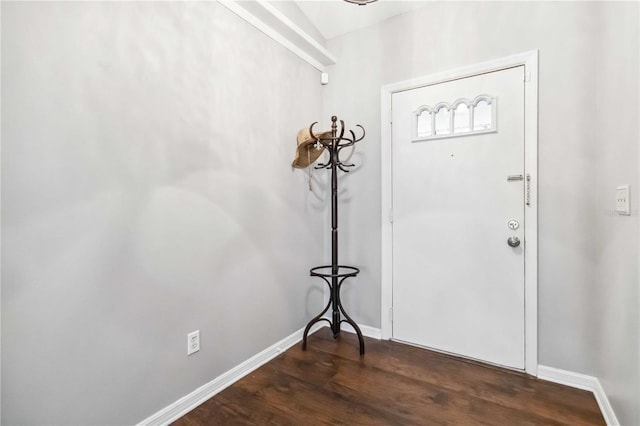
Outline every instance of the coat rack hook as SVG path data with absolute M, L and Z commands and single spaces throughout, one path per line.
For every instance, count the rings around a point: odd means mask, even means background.
M 319 138 L 315 136 L 313 132 L 313 127 L 319 122 L 315 122 L 310 125 L 309 130 L 310 137 L 315 140 L 318 140 Z

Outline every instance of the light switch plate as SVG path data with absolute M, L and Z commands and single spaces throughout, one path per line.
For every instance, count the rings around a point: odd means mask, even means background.
M 629 185 L 621 185 L 616 188 L 616 210 L 619 215 L 630 215 Z

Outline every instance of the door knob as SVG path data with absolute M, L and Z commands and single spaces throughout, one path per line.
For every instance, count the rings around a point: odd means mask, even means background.
M 510 247 L 518 247 L 520 244 L 520 240 L 517 236 L 513 236 L 508 238 L 507 242 Z

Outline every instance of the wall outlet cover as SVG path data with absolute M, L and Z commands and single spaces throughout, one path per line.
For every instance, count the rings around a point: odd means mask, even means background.
M 200 339 L 199 330 L 195 330 L 197 331 L 192 332 L 187 335 L 187 355 L 190 355 L 200 350 Z

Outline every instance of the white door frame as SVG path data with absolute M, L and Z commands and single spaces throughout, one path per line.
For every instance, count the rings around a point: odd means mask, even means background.
M 538 49 L 519 54 L 383 86 L 381 90 L 381 245 L 381 338 L 392 339 L 392 309 L 393 295 L 392 278 L 393 274 L 392 249 L 392 151 L 391 147 L 392 137 L 391 97 L 395 93 L 522 65 L 525 65 L 525 106 L 524 111 L 525 174 L 531 177 L 527 187 L 529 205 L 525 206 L 525 275 L 524 279 L 525 291 L 525 371 L 529 374 L 537 376 L 538 358 L 537 303 L 538 271 L 538 224 L 537 220 L 538 144 Z

